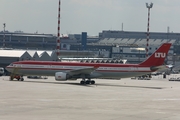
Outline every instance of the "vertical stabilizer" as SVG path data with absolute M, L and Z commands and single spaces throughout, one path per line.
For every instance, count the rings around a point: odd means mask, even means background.
M 164 61 L 166 57 L 171 46 L 171 43 L 165 43 L 160 46 L 162 47 L 160 47 L 147 59 L 143 62 L 138 65 L 147 66 L 159 66 L 164 64 Z

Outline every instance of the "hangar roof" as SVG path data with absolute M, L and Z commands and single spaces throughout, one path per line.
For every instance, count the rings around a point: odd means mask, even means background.
M 139 38 L 140 39 L 126 38 L 104 38 L 100 40 L 99 43 L 100 44 L 112 44 L 110 45 L 114 44 L 129 45 L 133 45 L 131 44 L 143 46 L 147 44 L 147 39 L 143 39 Z M 164 43 L 168 42 L 173 44 L 177 41 L 174 39 L 149 39 L 149 45 L 155 45 L 159 46 L 160 45 L 163 43 Z
M 20 57 L 26 52 L 30 53 L 28 54 L 32 56 L 37 52 L 39 56 L 41 54 L 45 51 L 30 50 L 17 50 L 11 49 L 13 50 L 8 50 L 0 49 L 0 57 Z M 51 51 L 46 51 L 49 52 L 53 52 Z
M 0 50 L 0 56 L 3 57 L 18 57 L 22 56 L 25 52 L 24 50 Z

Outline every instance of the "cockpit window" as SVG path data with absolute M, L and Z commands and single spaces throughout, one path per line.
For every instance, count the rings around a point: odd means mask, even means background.
M 12 62 L 9 66 L 13 66 Z

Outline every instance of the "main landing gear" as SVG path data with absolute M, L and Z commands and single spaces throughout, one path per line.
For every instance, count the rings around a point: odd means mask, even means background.
M 86 80 L 84 79 L 80 81 L 81 86 L 82 85 L 89 84 L 95 84 L 95 81 L 90 79 Z

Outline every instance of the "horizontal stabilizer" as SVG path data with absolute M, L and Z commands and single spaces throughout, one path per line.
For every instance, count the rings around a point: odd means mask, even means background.
M 162 66 L 158 66 L 150 67 L 151 70 L 154 71 L 166 69 L 169 68 L 165 65 L 160 65 Z

